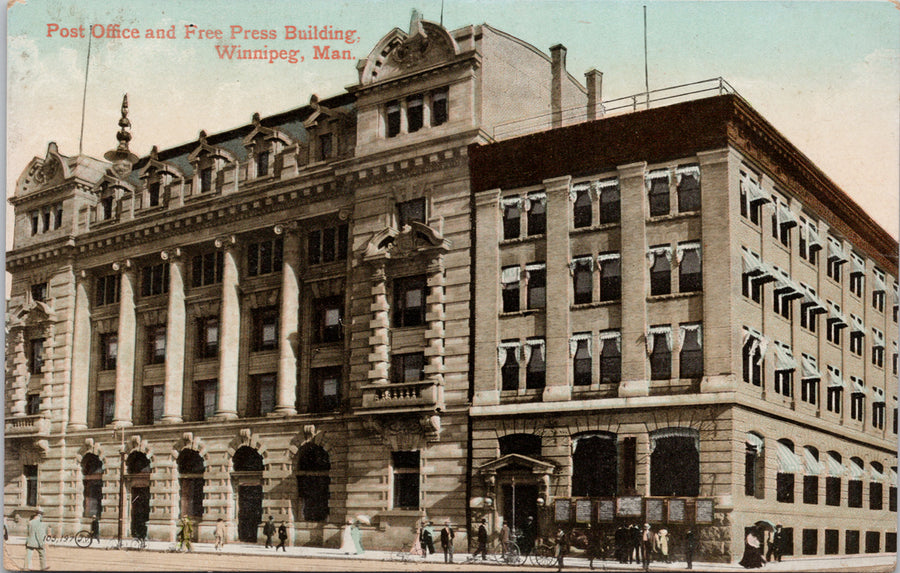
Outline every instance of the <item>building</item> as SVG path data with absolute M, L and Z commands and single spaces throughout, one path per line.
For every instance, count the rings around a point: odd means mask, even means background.
M 897 333 L 897 243 L 744 100 L 719 83 L 720 95 L 619 115 L 469 149 L 475 217 L 474 262 L 474 390 L 472 409 L 472 496 L 520 527 L 528 515 L 579 525 L 592 520 L 609 533 L 623 524 L 647 522 L 670 530 L 675 547 L 683 546 L 686 529 L 694 527 L 700 551 L 710 559 L 736 560 L 742 553 L 745 529 L 762 519 L 783 524 L 791 556 L 896 551 Z
M 8 310 L 5 509 L 17 533 L 39 505 L 62 533 L 75 533 L 99 513 L 103 536 L 142 534 L 172 540 L 180 514 L 194 518 L 198 539 L 211 540 L 217 518 L 227 521 L 231 540 L 254 541 L 266 516 L 288 523 L 291 544 L 336 547 L 343 523 L 363 514 L 371 522 L 367 548 L 395 548 L 410 539 L 420 519 L 451 520 L 465 529 L 486 516 L 493 527 L 534 514 L 545 528 L 570 509 L 574 526 L 587 507 L 595 521 L 618 507 L 682 534 L 676 513 L 693 514 L 706 557 L 727 560 L 742 548 L 743 528 L 760 517 L 783 518 L 801 552 L 840 553 L 895 547 L 896 401 L 896 311 L 897 244 L 738 96 L 724 94 L 617 116 L 615 102 L 601 102 L 599 71 L 588 71 L 583 85 L 566 71 L 564 46 L 543 52 L 486 24 L 449 31 L 414 15 L 408 33 L 394 28 L 358 64 L 359 81 L 344 93 L 249 123 L 137 158 L 125 100 L 115 148 L 101 158 L 63 155 L 54 143 L 24 169 L 11 201 L 15 209 L 15 240 L 6 262 L 14 281 Z
M 589 72 L 587 89 L 565 71 L 565 48 L 553 47 L 551 56 L 486 24 L 449 31 L 414 15 L 408 33 L 394 28 L 358 63 L 359 81 L 346 92 L 273 117 L 254 116 L 250 123 L 138 158 L 131 152 L 127 100 L 123 103 L 117 147 L 100 158 L 64 155 L 53 143 L 24 169 L 10 200 L 15 209 L 15 240 L 6 260 L 13 280 L 8 312 L 5 514 L 14 516 L 13 532 L 21 529 L 38 504 L 62 533 L 76 533 L 98 513 L 103 536 L 148 533 L 152 539 L 173 539 L 179 515 L 193 516 L 199 539 L 210 539 L 218 517 L 226 520 L 232 540 L 254 541 L 265 516 L 288 522 L 291 543 L 336 546 L 345 521 L 365 514 L 379 531 L 366 546 L 392 548 L 409 539 L 421 517 L 467 523 L 468 398 L 470 385 L 470 241 L 468 145 L 486 141 L 496 125 L 518 117 L 544 117 L 534 130 L 563 124 L 562 110 L 597 103 L 597 72 Z

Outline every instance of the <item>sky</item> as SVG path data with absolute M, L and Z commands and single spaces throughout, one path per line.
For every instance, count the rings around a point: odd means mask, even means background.
M 133 137 L 131 150 L 142 157 L 156 144 L 161 149 L 196 140 L 201 129 L 214 133 L 250 123 L 254 111 L 264 116 L 305 105 L 313 93 L 321 98 L 340 93 L 357 81 L 356 61 L 313 60 L 312 42 L 285 39 L 286 26 L 304 29 L 311 25 L 356 31 L 357 42 L 335 46 L 361 60 L 394 26 L 407 30 L 413 7 L 428 20 L 441 21 L 450 29 L 483 22 L 522 39 L 544 51 L 558 42 L 567 46 L 567 70 L 580 80 L 590 67 L 602 71 L 604 100 L 644 91 L 643 6 L 647 6 L 648 85 L 654 89 L 723 76 L 745 99 L 896 238 L 898 234 L 898 191 L 900 180 L 900 8 L 891 2 L 603 1 L 444 0 L 405 0 L 305 0 L 207 1 L 13 0 L 7 12 L 7 194 L 14 192 L 15 182 L 33 156 L 43 157 L 51 140 L 65 156 L 78 154 L 90 24 L 100 37 L 91 38 L 82 152 L 98 158 L 114 147 L 122 95 L 128 93 Z M 215 47 L 236 44 L 251 48 L 297 49 L 305 59 L 299 63 L 221 60 Z M 247 30 L 275 30 L 277 39 L 229 38 L 232 25 Z M 199 30 L 221 30 L 225 40 L 184 37 L 191 23 Z M 110 37 L 112 25 L 139 31 L 138 39 Z M 174 25 L 175 39 L 145 39 L 147 29 L 168 31 Z M 84 27 L 85 37 L 63 37 L 62 30 Z M 11 248 L 11 208 L 7 205 L 7 248 Z

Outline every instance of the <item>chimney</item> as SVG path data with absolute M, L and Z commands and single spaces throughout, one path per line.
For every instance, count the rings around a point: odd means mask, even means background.
M 566 74 L 566 66 L 565 61 L 567 49 L 561 43 L 550 47 L 551 59 L 551 128 L 562 127 L 562 116 L 563 84 Z
M 602 114 L 602 72 L 592 68 L 592 69 L 585 73 L 586 86 L 587 90 L 587 121 L 598 119 Z

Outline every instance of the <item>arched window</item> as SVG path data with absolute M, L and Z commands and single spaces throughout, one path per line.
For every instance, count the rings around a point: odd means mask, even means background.
M 572 468 L 572 495 L 594 497 L 615 496 L 617 489 L 617 458 L 616 435 L 604 432 L 587 434 L 575 437 L 573 441 Z
M 825 499 L 826 505 L 833 506 L 839 506 L 840 502 L 842 485 L 842 475 L 847 472 L 842 463 L 842 458 L 840 454 L 833 451 L 829 451 L 826 456 L 827 476 L 825 482 Z
M 204 460 L 196 450 L 183 449 L 177 459 L 180 484 L 180 514 L 198 518 L 203 515 L 204 480 L 203 475 L 205 468 Z
M 330 459 L 328 454 L 322 447 L 312 444 L 308 444 L 299 451 L 297 458 L 297 480 L 298 494 L 302 507 L 302 521 L 325 521 L 329 513 L 330 481 Z
M 863 503 L 863 478 L 865 475 L 864 464 L 863 460 L 857 457 L 851 457 L 849 465 L 850 476 L 848 482 L 848 507 L 857 508 L 861 508 Z
M 870 462 L 870 469 L 869 498 L 870 505 L 869 509 L 874 510 L 881 510 L 883 506 L 883 491 L 884 469 L 883 465 L 878 462 Z
M 541 437 L 533 434 L 511 434 L 499 438 L 500 457 L 510 454 L 517 454 L 533 458 L 539 458 L 541 455 Z
M 259 472 L 263 471 L 264 467 L 262 456 L 253 448 L 247 446 L 243 446 L 235 452 L 233 459 L 233 468 L 235 472 L 244 471 Z
M 745 463 L 745 495 L 762 499 L 764 498 L 764 479 L 765 469 L 764 440 L 762 436 L 753 432 L 748 432 L 746 436 Z
M 82 459 L 81 466 L 84 489 L 84 517 L 100 516 L 102 509 L 102 483 L 103 463 L 96 454 L 88 453 Z
M 126 460 L 126 468 L 128 474 L 137 474 L 148 473 L 151 471 L 149 458 L 142 452 L 135 451 L 130 454 Z
M 784 503 L 794 503 L 794 494 L 795 474 L 804 472 L 804 461 L 794 453 L 794 445 L 790 440 L 784 439 L 780 439 L 777 443 L 777 450 L 778 470 L 776 476 L 776 501 Z
M 665 428 L 650 433 L 651 458 L 650 463 L 650 496 L 698 496 L 700 479 L 699 464 L 699 431 L 689 428 Z
M 150 460 L 143 452 L 133 451 L 126 460 L 126 467 L 128 475 L 128 482 L 130 495 L 131 517 L 131 535 L 140 538 L 147 538 L 147 525 L 151 512 L 150 499 L 149 475 L 151 471 Z
M 803 452 L 806 468 L 806 472 L 803 478 L 803 503 L 808 504 L 818 504 L 819 477 L 823 469 L 822 465 L 819 460 L 819 452 L 815 447 L 809 446 L 805 446 Z

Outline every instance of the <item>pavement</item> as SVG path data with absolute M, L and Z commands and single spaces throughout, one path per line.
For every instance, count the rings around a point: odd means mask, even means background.
M 790 572 L 851 571 L 894 571 L 897 565 L 897 555 L 893 553 L 802 557 L 786 558 L 780 562 L 767 564 L 761 571 Z M 396 551 L 366 550 L 363 555 L 345 554 L 334 548 L 308 547 L 287 547 L 285 551 L 276 552 L 272 549 L 266 549 L 262 544 L 226 543 L 220 554 L 307 557 L 354 560 L 387 561 L 397 560 Z M 594 560 L 594 569 L 610 571 L 642 571 L 641 564 L 621 564 L 612 560 Z M 715 563 L 694 561 L 693 571 L 744 571 L 743 567 L 736 563 Z M 649 568 L 653 571 L 687 571 L 685 561 L 674 561 L 670 563 L 654 561 Z M 175 552 L 175 543 L 162 541 L 147 541 L 145 551 L 156 552 Z M 565 569 L 589 569 L 589 561 L 583 557 L 567 557 L 565 559 Z M 436 564 L 443 564 L 443 554 L 439 551 L 425 559 L 412 555 L 405 561 L 412 564 L 424 562 Z M 217 553 L 214 543 L 192 543 L 194 554 Z M 117 544 L 115 539 L 101 539 L 100 548 L 115 549 Z M 73 540 L 50 543 L 48 547 L 76 547 Z M 464 563 L 471 556 L 467 553 L 455 553 L 454 560 L 457 564 Z M 12 545 L 24 545 L 24 537 L 10 536 L 8 543 Z M 125 543 L 127 550 L 134 540 L 128 539 Z M 475 561 L 479 565 L 483 565 L 482 561 Z M 491 563 L 490 556 L 486 564 Z

